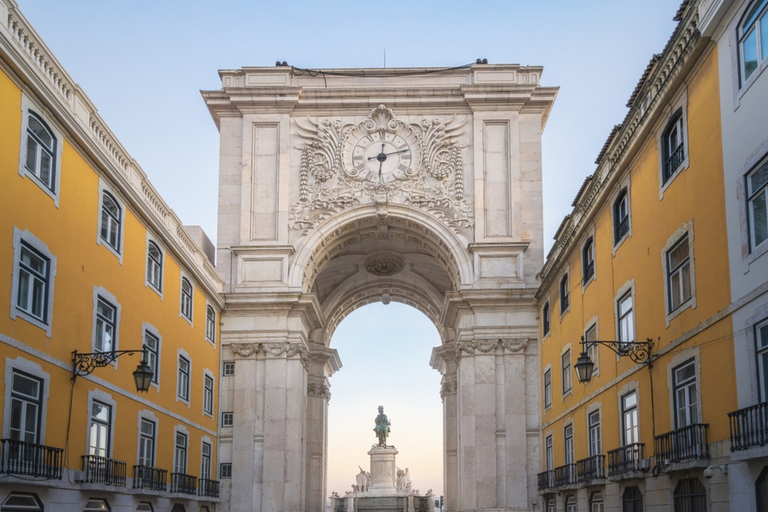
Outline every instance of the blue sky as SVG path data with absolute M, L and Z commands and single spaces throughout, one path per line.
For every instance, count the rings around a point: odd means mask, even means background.
M 17 0 L 20 8 L 64 67 L 97 106 L 102 117 L 185 224 L 201 225 L 212 240 L 216 240 L 218 134 L 198 91 L 220 88 L 217 69 L 273 65 L 277 59 L 302 68 L 382 67 L 385 48 L 387 67 L 454 66 L 485 58 L 490 62 L 545 66 L 541 84 L 561 88 L 543 138 L 545 248 L 551 247 L 551 239 L 585 177 L 594 171 L 594 161 L 613 125 L 624 120 L 627 99 L 653 53 L 661 52 L 675 25 L 672 19 L 680 0 L 617 0 L 393 1 L 370 3 L 347 1 L 268 1 Z M 439 375 L 427 365 L 431 348 L 440 342 L 435 329 L 423 315 L 404 306 L 377 304 L 358 310 L 341 324 L 331 344 L 339 350 L 344 367 L 333 379 L 330 419 L 331 464 L 328 490 L 347 491 L 374 438 L 370 430 L 380 401 L 394 421 L 391 442 L 400 448 L 401 467 L 409 466 L 416 488 L 442 490 L 441 468 L 430 463 L 440 457 L 442 430 L 440 420 Z M 371 436 L 360 445 L 350 441 L 358 430 Z

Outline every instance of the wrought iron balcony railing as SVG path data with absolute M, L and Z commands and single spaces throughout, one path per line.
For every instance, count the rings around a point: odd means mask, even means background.
M 615 230 L 614 238 L 615 238 L 614 242 L 618 242 L 629 230 L 629 216 L 627 215 L 616 225 Z
M 0 439 L 0 473 L 57 479 L 62 479 L 63 449 L 9 439 Z
M 605 478 L 605 455 L 599 454 L 577 461 L 576 465 L 577 479 L 579 483 L 584 483 L 589 482 L 595 479 Z
M 200 478 L 198 482 L 198 496 L 217 498 L 219 497 L 219 481 L 208 479 Z
M 657 462 L 668 463 L 674 463 L 687 460 L 704 459 L 708 459 L 709 457 L 707 438 L 707 432 L 708 424 L 693 424 L 655 437 L 654 443 Z
M 538 490 L 545 490 L 554 488 L 554 470 L 548 470 L 538 474 Z
M 594 261 L 589 263 L 584 267 L 584 273 L 582 282 L 585 284 L 593 277 L 595 269 L 595 266 Z
M 167 488 L 167 470 L 143 465 L 133 465 L 134 472 L 133 483 L 133 489 L 143 489 L 166 492 Z
M 96 483 L 126 487 L 126 470 L 127 466 L 126 462 L 93 455 L 82 455 L 83 466 L 83 470 L 85 474 L 84 482 L 89 483 Z
M 197 495 L 197 477 L 181 473 L 171 473 L 171 486 L 170 493 L 177 493 L 193 495 Z
M 641 470 L 640 463 L 643 458 L 643 453 L 644 443 L 632 443 L 613 450 L 608 451 L 608 476 L 615 476 Z
M 744 450 L 751 447 L 760 446 L 765 446 L 768 442 L 768 402 L 764 402 L 759 404 L 728 413 L 730 428 L 730 435 L 731 451 Z
M 555 487 L 559 487 L 567 485 L 572 485 L 577 483 L 576 476 L 576 463 L 570 463 L 559 467 L 556 467 L 554 471 L 554 481 Z
M 681 142 L 673 152 L 669 156 L 666 160 L 664 166 L 664 181 L 668 180 L 677 169 L 684 159 L 685 154 L 684 149 L 684 144 Z

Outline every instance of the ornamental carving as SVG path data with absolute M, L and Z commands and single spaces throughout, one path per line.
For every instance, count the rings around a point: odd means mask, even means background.
M 444 399 L 446 395 L 453 395 L 457 393 L 457 382 L 454 377 L 453 379 L 446 379 L 442 382 L 441 387 L 440 393 L 441 399 Z
M 511 339 L 501 340 L 501 346 L 504 352 L 517 353 L 523 352 L 527 346 L 528 342 L 528 338 L 521 338 L 517 339 Z
M 403 261 L 399 259 L 391 257 L 378 257 L 367 260 L 365 264 L 366 271 L 371 274 L 378 276 L 382 276 L 386 277 L 394 275 L 402 271 L 404 267 Z
M 308 383 L 307 388 L 307 396 L 311 397 L 324 398 L 328 403 L 331 398 L 331 393 L 328 385 L 316 383 Z
M 306 370 L 308 368 L 310 359 L 308 350 L 303 344 L 299 343 L 271 342 L 267 342 L 262 344 L 265 354 L 270 358 L 292 358 L 298 356 Z
M 366 119 L 357 123 L 345 123 L 338 119 L 296 119 L 295 125 L 302 142 L 297 148 L 301 153 L 299 199 L 290 209 L 289 228 L 292 241 L 299 238 L 328 218 L 341 211 L 363 204 L 370 204 L 378 211 L 385 210 L 388 202 L 413 206 L 428 212 L 457 233 L 471 239 L 474 226 L 473 205 L 464 198 L 464 182 L 463 147 L 458 144 L 468 119 L 425 119 L 418 123 L 408 123 L 398 120 L 391 109 L 381 105 L 371 111 Z M 376 150 L 388 157 L 377 161 Z M 372 137 L 373 142 L 363 142 L 367 137 Z
M 235 354 L 241 357 L 246 358 L 250 357 L 258 353 L 260 347 L 260 343 L 233 343 L 229 346 Z
M 497 347 L 501 349 L 503 353 L 509 353 L 513 354 L 523 352 L 528 343 L 528 338 L 502 339 L 494 339 L 475 339 L 467 341 L 461 341 L 457 342 L 455 356 L 458 361 L 463 354 L 471 355 L 482 354 L 488 354 L 496 351 Z

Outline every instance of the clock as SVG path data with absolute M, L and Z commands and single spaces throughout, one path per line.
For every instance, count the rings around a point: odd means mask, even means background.
M 365 124 L 361 124 L 352 129 L 346 138 L 344 146 L 344 157 L 346 171 L 350 176 L 376 183 L 388 183 L 398 180 L 402 180 L 414 175 L 420 162 L 421 155 L 418 140 L 409 127 L 399 123 L 392 123 L 385 127 L 375 130 L 371 130 Z

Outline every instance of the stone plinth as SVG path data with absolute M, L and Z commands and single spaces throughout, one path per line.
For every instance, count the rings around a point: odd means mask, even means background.
M 394 446 L 374 446 L 368 453 L 370 456 L 370 468 L 371 478 L 367 495 L 374 496 L 393 495 L 397 494 L 396 481 L 396 463 L 395 458 L 398 452 Z

